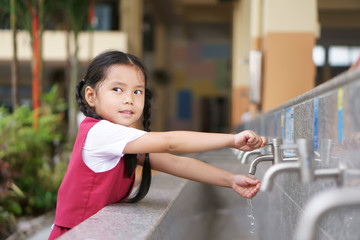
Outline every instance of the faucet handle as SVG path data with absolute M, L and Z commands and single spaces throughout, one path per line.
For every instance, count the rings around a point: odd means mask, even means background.
M 279 163 L 283 161 L 283 154 L 281 148 L 280 148 L 283 142 L 281 138 L 273 138 L 271 142 L 272 144 L 272 151 L 274 158 L 274 162 L 275 164 Z
M 270 144 L 275 147 L 280 147 L 283 143 L 283 142 L 282 138 L 272 138 Z
M 304 138 L 300 138 L 296 140 L 296 144 L 284 145 L 280 146 L 280 149 L 284 150 L 288 150 L 292 149 L 297 151 L 298 155 L 298 158 L 300 162 L 300 167 L 301 181 L 304 183 L 308 183 L 314 180 L 315 179 L 314 168 L 314 161 L 315 157 L 314 153 L 313 146 L 309 140 Z
M 308 183 L 314 180 L 315 179 L 314 168 L 314 159 L 315 159 L 313 147 L 312 143 L 309 140 L 302 138 L 298 139 L 297 140 L 297 148 L 299 156 L 301 171 L 301 178 L 303 183 Z
M 247 163 L 250 156 L 253 155 L 258 155 L 262 154 L 262 151 L 260 149 L 256 149 L 254 150 L 245 152 L 242 156 L 240 160 L 242 164 L 246 164 Z

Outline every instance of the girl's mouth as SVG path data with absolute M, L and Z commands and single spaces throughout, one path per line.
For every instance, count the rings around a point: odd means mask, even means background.
M 120 111 L 120 113 L 125 115 L 130 116 L 133 114 L 133 111 L 129 110 L 124 110 Z

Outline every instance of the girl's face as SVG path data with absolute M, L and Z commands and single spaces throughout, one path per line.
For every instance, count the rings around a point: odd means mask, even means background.
M 104 119 L 114 123 L 126 126 L 130 126 L 136 122 L 141 116 L 143 111 L 145 98 L 145 81 L 143 73 L 137 66 L 122 65 L 114 65 L 109 68 L 105 79 L 97 87 L 96 91 L 87 85 L 85 91 L 85 97 L 90 107 L 92 107 L 96 113 Z

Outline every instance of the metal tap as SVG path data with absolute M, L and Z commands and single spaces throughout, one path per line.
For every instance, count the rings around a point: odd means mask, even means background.
M 327 212 L 339 207 L 350 206 L 360 206 L 360 192 L 358 188 L 352 188 L 354 189 L 347 188 L 349 189 L 333 189 L 319 194 L 319 195 L 309 202 L 301 216 L 296 229 L 295 236 L 295 240 L 315 240 L 316 230 L 318 225 L 323 215 Z
M 255 175 L 257 165 L 261 162 L 267 161 L 271 161 L 274 162 L 274 156 L 271 154 L 267 154 L 265 155 L 261 155 L 255 158 L 252 162 L 250 166 L 248 174 L 249 173 L 251 175 Z
M 333 178 L 335 179 L 338 186 L 340 186 L 343 184 L 344 178 L 345 167 L 341 166 L 337 167 L 339 168 L 325 169 L 315 169 L 314 172 L 314 179 L 316 180 L 322 178 Z
M 243 164 L 247 164 L 248 163 L 251 156 L 256 155 L 261 155 L 272 154 L 273 150 L 273 145 L 270 141 L 270 143 L 267 143 L 265 147 L 260 149 L 256 149 L 252 151 L 248 152 L 245 152 L 241 159 L 241 163 Z M 268 153 L 269 152 L 271 153 Z
M 302 183 L 308 183 L 312 182 L 315 178 L 314 173 L 314 162 L 315 156 L 312 141 L 310 141 L 306 139 L 298 139 L 297 142 L 297 149 L 299 157 L 300 163 L 300 169 L 301 179 Z
M 271 191 L 274 179 L 274 178 L 282 172 L 286 171 L 287 172 L 301 172 L 301 179 L 303 183 L 310 182 L 313 178 L 313 151 L 312 146 L 308 140 L 304 139 L 298 139 L 296 145 L 286 146 L 281 146 L 281 149 L 291 149 L 296 148 L 299 156 L 298 158 L 291 158 L 291 160 L 297 160 L 299 161 L 284 162 L 286 158 L 281 161 L 281 163 L 271 166 L 266 172 L 263 178 L 261 188 L 262 191 Z
M 272 145 L 272 151 L 274 158 L 274 164 L 277 164 L 283 161 L 283 156 L 282 149 L 280 148 L 282 144 L 283 143 L 281 138 L 274 138 L 271 143 Z
M 265 174 L 262 181 L 261 191 L 270 191 L 272 188 L 274 178 L 280 173 L 285 171 L 298 172 L 300 173 L 301 181 L 303 183 L 309 183 L 317 179 L 322 178 L 326 178 L 331 177 L 336 179 L 338 185 L 342 185 L 345 167 L 342 167 L 330 169 L 314 169 L 314 162 L 315 156 L 311 142 L 311 141 L 304 139 L 297 139 L 296 145 L 286 146 L 281 146 L 281 149 L 289 149 L 296 148 L 299 158 L 284 158 L 284 159 L 299 160 L 295 162 L 287 162 L 283 161 L 282 163 L 271 166 Z
M 261 154 L 261 150 L 259 149 L 255 149 L 255 150 L 247 152 L 245 152 L 242 156 L 241 160 L 241 164 L 245 164 L 247 163 L 250 156 L 257 155 Z
M 301 175 L 303 183 L 308 183 L 316 180 L 322 178 L 335 178 L 337 185 L 342 185 L 344 176 L 345 167 L 341 166 L 337 168 L 323 169 L 315 169 L 314 164 L 314 160 L 319 158 L 320 155 L 313 151 L 313 147 L 310 141 L 306 141 L 305 139 L 299 139 L 297 144 L 300 157 L 301 161 Z
M 234 156 L 235 154 L 236 159 L 241 159 L 243 155 L 245 152 L 234 148 L 232 149 Z
M 282 172 L 287 171 L 285 172 L 295 171 L 299 171 L 300 167 L 300 163 L 297 161 L 293 161 L 295 162 L 290 162 L 278 164 L 271 166 L 266 172 L 262 180 L 262 184 L 260 190 L 263 191 L 271 191 L 274 179 L 274 178 Z
M 293 157 L 289 158 L 283 158 L 282 149 L 281 150 L 282 139 L 280 138 L 275 138 L 267 145 L 270 145 L 272 154 L 267 154 L 261 155 L 255 158 L 252 162 L 250 166 L 249 171 L 248 173 L 251 175 L 255 175 L 256 170 L 257 166 L 260 162 L 268 161 L 272 161 L 273 165 L 275 163 L 279 163 L 285 161 L 289 161 L 296 160 L 298 159 Z

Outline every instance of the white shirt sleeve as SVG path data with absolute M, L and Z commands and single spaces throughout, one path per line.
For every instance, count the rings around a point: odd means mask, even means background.
M 82 156 L 85 163 L 89 168 L 95 172 L 104 172 L 109 170 L 115 167 L 120 160 L 123 155 L 123 151 L 127 143 L 128 143 L 142 136 L 148 132 L 133 128 L 115 124 L 105 120 L 101 120 L 92 127 L 89 131 L 84 144 L 82 152 Z

